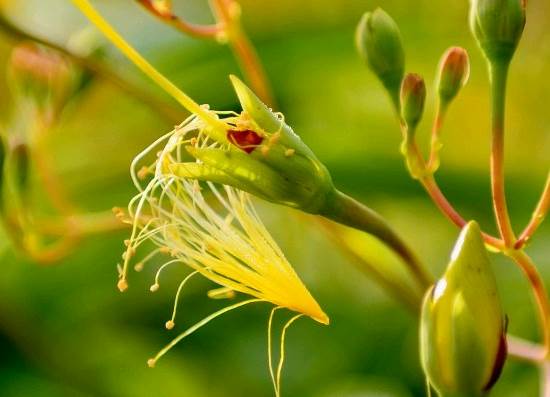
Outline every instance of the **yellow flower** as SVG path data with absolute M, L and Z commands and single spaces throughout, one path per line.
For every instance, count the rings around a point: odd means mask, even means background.
M 226 169 L 203 163 L 199 155 L 194 162 L 182 162 L 187 154 L 203 150 L 221 149 L 215 163 L 224 162 L 223 156 L 237 156 L 227 152 L 230 147 L 249 154 L 261 145 L 268 152 L 278 132 L 269 133 L 254 125 L 254 131 L 247 130 L 252 124 L 246 113 L 216 112 L 199 105 L 162 75 L 119 35 L 87 0 L 72 0 L 77 7 L 138 67 L 193 115 L 172 131 L 160 138 L 135 158 L 132 164 L 132 178 L 139 193 L 128 205 L 129 220 L 120 209 L 115 210 L 116 215 L 132 224 L 132 233 L 123 256 L 124 263 L 120 271 L 118 286 L 122 292 L 128 287 L 127 274 L 130 262 L 143 242 L 152 240 L 158 247 L 134 266 L 139 272 L 148 260 L 158 253 L 169 253 L 173 258 L 162 265 L 157 272 L 151 291 L 159 289 L 159 276 L 166 267 L 177 263 L 190 267 L 192 271 L 180 284 L 176 294 L 172 317 L 165 325 L 169 330 L 175 326 L 176 311 L 180 292 L 191 277 L 200 274 L 221 287 L 209 292 L 210 297 L 230 297 L 239 292 L 253 297 L 224 308 L 206 317 L 177 336 L 154 357 L 147 361 L 150 367 L 178 342 L 220 315 L 248 304 L 259 302 L 269 302 L 275 305 L 269 317 L 268 328 L 268 348 L 269 368 L 276 396 L 280 396 L 280 381 L 284 357 L 284 344 L 286 331 L 293 322 L 305 315 L 322 324 L 329 324 L 329 319 L 309 292 L 262 223 L 253 206 L 249 194 L 237 188 L 247 181 L 261 179 L 261 186 L 282 179 L 271 171 L 254 169 L 261 166 L 258 162 L 252 167 L 235 167 L 236 163 L 231 163 L 231 174 Z M 271 329 L 275 310 L 285 308 L 299 313 L 286 322 L 282 330 L 279 362 L 275 372 L 272 362 Z M 157 152 L 157 157 L 152 165 L 140 165 L 149 155 Z M 294 153 L 287 150 L 284 157 L 293 157 Z M 146 185 L 142 183 L 151 173 L 152 177 Z M 244 159 L 241 154 L 241 161 L 251 164 Z
M 170 253 L 173 258 L 170 262 L 184 264 L 221 286 L 306 315 L 323 324 L 328 324 L 328 318 L 313 298 L 262 223 L 251 202 L 249 194 L 225 185 L 216 185 L 210 182 L 201 183 L 178 175 L 171 170 L 181 172 L 181 166 L 191 168 L 200 163 L 182 163 L 189 146 L 196 148 L 212 148 L 221 146 L 205 133 L 206 124 L 196 117 L 191 117 L 173 131 L 156 142 L 139 155 L 133 163 L 132 176 L 139 193 L 130 203 L 129 214 L 134 228 L 125 255 L 125 265 L 120 276 L 119 287 L 126 288 L 126 270 L 130 259 L 144 241 L 152 241 L 161 249 Z M 161 144 L 165 144 L 153 165 L 142 167 L 140 161 L 149 154 L 158 151 Z M 146 170 L 151 170 L 153 177 L 146 185 L 142 185 L 139 178 L 146 175 Z M 234 120 L 235 116 L 223 120 Z

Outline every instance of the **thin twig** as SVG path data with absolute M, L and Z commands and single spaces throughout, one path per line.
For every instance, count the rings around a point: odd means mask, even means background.
M 550 171 L 546 180 L 546 184 L 538 204 L 529 223 L 521 234 L 516 243 L 515 246 L 516 249 L 521 249 L 530 239 L 535 233 L 544 220 L 550 209 Z

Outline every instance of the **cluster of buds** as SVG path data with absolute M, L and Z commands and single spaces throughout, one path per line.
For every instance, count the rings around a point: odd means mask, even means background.
M 498 378 L 506 356 L 505 322 L 494 278 L 479 227 L 474 221 L 465 226 L 455 247 L 446 274 L 427 292 L 422 309 L 421 336 L 422 364 L 430 383 L 441 396 L 484 396 Z M 429 161 L 425 161 L 415 141 L 416 132 L 423 115 L 426 99 L 426 84 L 419 74 L 404 74 L 404 58 L 399 29 L 391 17 L 380 9 L 362 16 L 357 32 L 357 42 L 360 55 L 366 59 L 369 67 L 382 83 L 396 104 L 403 133 L 402 151 L 412 176 L 426 184 L 439 166 L 440 132 L 447 109 L 468 81 L 470 70 L 469 56 L 462 47 L 450 47 L 440 61 L 436 81 L 437 107 L 432 136 L 431 151 Z M 524 29 L 526 18 L 526 0 L 471 0 L 470 23 L 473 34 L 489 63 L 494 94 L 502 95 L 508 65 L 515 52 Z M 400 96 L 396 95 L 398 85 Z
M 422 311 L 420 334 L 422 365 L 430 383 L 442 396 L 465 396 L 476 397 L 485 395 L 498 379 L 506 357 L 505 319 L 500 302 L 495 279 L 479 227 L 476 222 L 469 222 L 462 231 L 451 256 L 451 260 L 444 275 L 427 293 L 424 300 Z

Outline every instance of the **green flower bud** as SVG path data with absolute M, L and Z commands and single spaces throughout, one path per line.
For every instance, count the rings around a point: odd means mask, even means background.
M 15 47 L 11 54 L 10 69 L 10 80 L 14 82 L 14 87 L 17 93 L 25 97 L 32 98 L 38 105 L 42 106 L 52 102 L 55 104 L 64 99 L 67 95 L 73 83 L 73 73 L 68 62 L 57 53 L 43 48 L 31 43 L 26 43 Z
M 277 115 L 267 108 L 251 90 L 242 81 L 231 75 L 232 82 L 244 112 L 236 118 L 234 129 L 229 129 L 223 133 L 209 129 L 205 133 L 224 145 L 216 148 L 203 147 L 188 147 L 188 152 L 201 163 L 180 163 L 170 170 L 178 176 L 210 181 L 230 185 L 269 201 L 300 209 L 306 212 L 317 214 L 321 211 L 335 190 L 328 170 L 284 121 L 281 115 Z
M 361 56 L 389 92 L 397 108 L 399 105 L 399 92 L 405 69 L 405 56 L 399 29 L 394 20 L 382 9 L 379 8 L 374 11 L 365 13 L 361 19 L 356 31 L 356 45 Z
M 526 21 L 526 0 L 472 0 L 471 5 L 470 22 L 472 31 L 475 37 L 486 56 L 491 62 L 509 62 L 513 56 L 523 32 Z
M 407 126 L 410 132 L 414 132 L 422 117 L 424 109 L 426 96 L 426 88 L 425 83 L 422 77 L 416 74 L 409 74 L 404 78 L 401 90 L 401 115 Z
M 454 99 L 461 89 L 468 81 L 470 70 L 470 66 L 468 54 L 463 48 L 457 47 L 452 47 L 446 51 L 442 58 L 439 68 L 439 73 L 437 82 L 438 92 L 441 103 L 445 106 Z
M 427 293 L 423 303 L 420 334 L 422 365 L 430 383 L 442 396 L 465 396 L 472 397 L 483 396 L 497 380 L 506 357 L 505 321 L 498 294 L 496 282 L 482 238 L 479 226 L 474 222 L 470 222 L 463 229 L 452 253 L 450 263 L 443 277 Z

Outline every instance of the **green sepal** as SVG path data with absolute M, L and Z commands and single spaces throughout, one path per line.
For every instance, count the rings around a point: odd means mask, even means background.
M 245 153 L 235 150 L 229 150 L 206 148 L 197 148 L 189 146 L 186 148 L 193 157 L 212 167 L 217 169 L 239 182 L 239 184 L 243 190 L 259 193 L 266 200 L 283 204 L 295 207 L 296 204 L 289 195 L 293 190 L 292 185 L 279 174 L 271 169 L 267 166 L 258 162 Z

